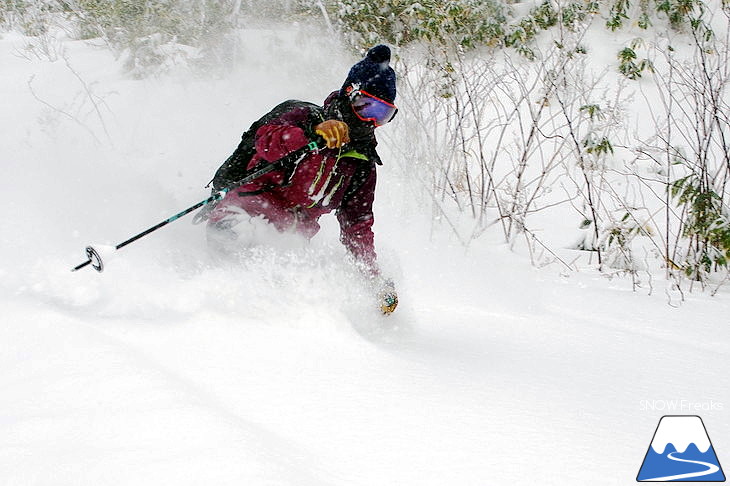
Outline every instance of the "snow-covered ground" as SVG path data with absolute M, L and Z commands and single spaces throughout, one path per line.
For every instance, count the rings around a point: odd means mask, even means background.
M 396 161 L 389 158 L 398 125 L 387 126 L 376 204 L 376 237 L 382 264 L 397 282 L 401 304 L 394 316 L 383 318 L 373 310 L 365 289 L 345 262 L 333 216 L 310 245 L 262 250 L 248 261 L 223 265 L 208 258 L 202 228 L 183 219 L 120 251 L 104 273 L 68 270 L 84 260 L 83 248 L 90 242 L 117 243 L 207 196 L 206 182 L 252 120 L 287 97 L 318 101 L 339 86 L 354 59 L 300 35 L 261 31 L 247 34 L 243 58 L 232 73 L 193 77 L 181 72 L 145 80 L 128 79 L 107 49 L 66 40 L 65 57 L 53 62 L 20 56 L 28 40 L 10 32 L 0 38 L 0 158 L 4 169 L 0 189 L 4 203 L 0 227 L 0 485 L 385 484 L 600 485 L 633 483 L 662 414 L 701 414 L 721 463 L 730 464 L 730 340 L 728 295 L 687 294 L 683 304 L 660 280 L 633 293 L 629 280 L 609 279 L 589 271 L 561 275 L 558 267 L 534 268 L 528 259 L 485 237 L 465 251 L 444 228 L 432 228 L 431 215 Z

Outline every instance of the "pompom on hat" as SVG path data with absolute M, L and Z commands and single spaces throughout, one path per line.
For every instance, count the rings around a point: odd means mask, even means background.
M 361 90 L 391 103 L 394 102 L 396 95 L 396 76 L 394 71 L 389 65 L 391 57 L 391 51 L 389 47 L 381 44 L 374 47 L 369 50 L 364 58 L 353 66 L 350 70 L 346 79 L 341 89 L 341 94 L 346 94 L 349 87 L 355 85 Z

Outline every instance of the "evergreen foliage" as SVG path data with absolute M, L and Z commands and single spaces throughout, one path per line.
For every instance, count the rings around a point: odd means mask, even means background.
M 677 205 L 685 209 L 687 216 L 683 223 L 683 236 L 689 239 L 688 252 L 684 257 L 681 266 L 687 276 L 699 281 L 703 281 L 705 276 L 719 267 L 727 267 L 730 263 L 730 214 L 727 207 L 723 207 L 723 198 L 708 182 L 708 177 L 693 172 L 689 175 L 676 180 L 670 186 L 671 195 L 675 198 Z
M 499 43 L 504 34 L 504 28 L 509 10 L 504 3 L 493 0 L 458 0 L 413 2 L 409 0 L 395 0 L 387 2 L 368 0 L 342 0 L 308 1 L 304 0 L 302 5 L 315 15 L 323 7 L 339 29 L 354 47 L 364 48 L 376 43 L 384 41 L 397 46 L 403 46 L 419 40 L 441 45 L 456 45 L 468 48 Z

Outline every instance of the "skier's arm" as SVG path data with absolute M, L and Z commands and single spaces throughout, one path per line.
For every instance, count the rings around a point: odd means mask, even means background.
M 337 216 L 340 226 L 340 237 L 341 241 L 369 275 L 374 277 L 380 274 L 377 264 L 377 258 L 374 246 L 374 235 L 372 229 L 374 220 L 372 208 L 373 204 L 376 184 L 376 174 L 375 165 L 371 164 L 368 170 L 361 171 L 353 177 L 354 191 L 347 193 L 340 208 L 337 212 Z
M 384 278 L 380 273 L 376 260 L 376 253 L 374 247 L 374 235 L 372 227 L 374 221 L 372 209 L 376 180 L 375 162 L 371 162 L 370 169 L 354 176 L 352 184 L 356 184 L 353 192 L 347 194 L 337 214 L 341 229 L 341 240 L 362 266 L 365 274 L 370 279 L 380 309 L 385 314 L 391 314 L 398 305 L 398 297 L 392 280 Z M 357 184 L 361 184 L 358 188 Z
M 255 140 L 255 148 L 258 155 L 265 160 L 271 162 L 277 161 L 288 154 L 297 150 L 305 146 L 309 141 L 303 129 L 297 126 L 291 125 L 281 125 L 267 124 L 259 128 L 256 133 Z

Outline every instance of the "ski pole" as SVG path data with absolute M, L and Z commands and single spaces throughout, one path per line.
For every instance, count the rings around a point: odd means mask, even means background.
M 285 156 L 277 161 L 270 163 L 248 175 L 242 179 L 214 193 L 210 197 L 191 206 L 149 228 L 110 248 L 111 251 L 116 251 L 132 243 L 201 207 L 224 198 L 227 193 L 233 189 L 249 182 L 265 174 L 289 164 L 295 165 L 309 153 L 319 150 L 322 138 L 317 141 L 311 142 L 306 146 Z M 87 257 L 86 261 L 74 267 L 71 271 L 75 272 L 89 265 L 99 272 L 103 272 L 104 266 L 102 254 L 107 252 L 88 245 L 85 250 Z

